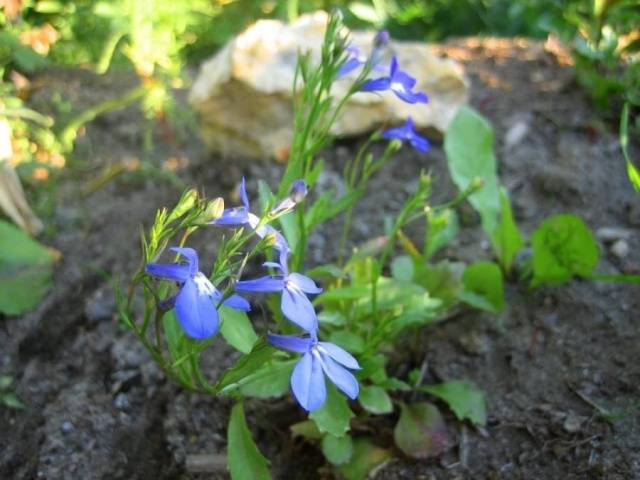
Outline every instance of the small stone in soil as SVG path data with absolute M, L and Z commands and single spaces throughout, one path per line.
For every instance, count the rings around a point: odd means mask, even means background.
M 615 242 L 611 247 L 611 251 L 617 258 L 623 259 L 627 257 L 630 249 L 628 244 L 625 240 L 621 239 Z
M 61 427 L 62 434 L 68 434 L 74 431 L 75 428 L 73 424 L 69 421 L 64 421 Z

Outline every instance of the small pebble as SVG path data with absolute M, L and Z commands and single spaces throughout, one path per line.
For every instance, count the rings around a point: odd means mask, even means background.
M 74 431 L 75 428 L 73 424 L 69 421 L 64 421 L 61 427 L 62 434 L 68 434 Z
M 611 251 L 617 258 L 623 259 L 627 257 L 630 249 L 628 244 L 625 240 L 621 239 L 615 242 L 611 247 Z
M 618 240 L 625 239 L 629 238 L 630 234 L 629 230 L 623 228 L 613 227 L 601 227 L 596 232 L 596 237 L 605 242 L 612 242 Z

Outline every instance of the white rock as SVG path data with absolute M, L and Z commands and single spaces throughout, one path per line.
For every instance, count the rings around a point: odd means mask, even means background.
M 323 11 L 301 16 L 294 24 L 287 25 L 275 20 L 260 20 L 230 42 L 212 58 L 204 63 L 190 93 L 189 102 L 200 115 L 204 139 L 210 149 L 216 152 L 253 157 L 271 157 L 286 159 L 291 141 L 293 117 L 291 94 L 298 51 L 311 51 L 314 61 L 319 61 L 319 51 L 328 17 Z M 396 54 L 402 69 L 411 73 L 417 80 L 416 90 L 427 92 L 430 102 L 426 105 L 407 105 L 388 91 L 381 94 L 357 93 L 351 100 L 334 126 L 332 133 L 341 137 L 366 133 L 384 124 L 403 123 L 410 114 L 418 128 L 432 128 L 441 133 L 446 131 L 458 108 L 467 102 L 469 84 L 460 65 L 453 60 L 440 58 L 423 42 L 391 42 L 383 62 L 388 64 L 391 54 Z M 375 32 L 350 32 L 351 41 L 364 55 L 369 53 Z M 333 93 L 338 97 L 350 87 L 349 78 L 335 82 Z

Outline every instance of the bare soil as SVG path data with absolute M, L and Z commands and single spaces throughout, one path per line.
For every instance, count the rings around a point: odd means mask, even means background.
M 63 254 L 55 273 L 55 286 L 37 310 L 20 318 L 0 318 L 0 373 L 15 375 L 17 393 L 28 407 L 24 411 L 0 409 L 0 479 L 174 479 L 227 478 L 223 464 L 209 473 L 195 473 L 194 455 L 206 454 L 214 464 L 224 452 L 229 400 L 205 397 L 185 393 L 166 379 L 132 335 L 118 326 L 110 281 L 122 281 L 138 267 L 138 225 L 148 225 L 157 207 L 173 205 L 181 193 L 175 177 L 212 195 L 230 198 L 242 174 L 246 176 L 254 199 L 258 178 L 276 186 L 282 165 L 212 157 L 205 152 L 193 124 L 180 133 L 157 133 L 152 153 L 141 149 L 144 122 L 134 107 L 96 119 L 79 141 L 77 158 L 56 178 L 55 204 L 47 220 L 51 228 L 45 241 Z M 446 417 L 454 445 L 441 458 L 417 462 L 398 455 L 374 474 L 377 479 L 640 479 L 640 425 L 638 416 L 640 372 L 639 287 L 627 284 L 575 281 L 564 287 L 532 289 L 512 281 L 507 288 L 507 311 L 498 318 L 471 311 L 421 330 L 419 348 L 394 355 L 391 367 L 399 374 L 425 366 L 427 382 L 461 378 L 473 379 L 488 395 L 489 424 L 480 430 Z M 472 82 L 472 104 L 494 123 L 501 181 L 508 187 L 520 228 L 528 234 L 548 215 L 564 212 L 580 215 L 593 229 L 616 228 L 629 249 L 611 248 L 615 240 L 601 241 L 603 273 L 640 273 L 640 202 L 627 180 L 614 126 L 604 123 L 575 83 L 574 74 L 562 53 L 552 52 L 542 44 L 523 40 L 465 39 L 437 47 L 464 64 Z M 354 220 L 356 242 L 381 232 L 384 214 L 398 209 L 422 169 L 431 171 L 435 181 L 434 201 L 446 199 L 455 191 L 449 180 L 441 144 L 424 157 L 406 148 L 378 174 Z M 289 437 L 287 426 L 303 416 L 288 397 L 276 402 L 249 401 L 247 415 L 261 449 L 271 460 L 276 479 L 333 478 L 316 449 Z M 47 87 L 33 93 L 32 102 L 41 107 L 57 94 L 84 107 L 131 86 L 132 78 L 120 75 L 99 78 L 82 71 L 57 71 L 44 74 L 37 83 Z M 463 207 L 463 216 L 469 218 L 459 238 L 441 256 L 468 262 L 491 255 L 471 209 Z M 309 266 L 333 258 L 338 222 L 333 222 L 310 240 Z M 339 185 L 340 164 L 357 149 L 358 139 L 340 143 L 325 154 L 330 166 L 318 189 Z M 212 378 L 231 361 L 232 353 L 218 342 L 203 362 Z M 375 424 L 375 441 L 388 448 L 394 416 Z M 195 239 L 204 258 L 213 258 L 216 246 L 203 234 Z M 136 167 L 103 184 L 98 181 L 111 168 Z M 31 191 L 35 204 L 42 205 L 42 193 Z

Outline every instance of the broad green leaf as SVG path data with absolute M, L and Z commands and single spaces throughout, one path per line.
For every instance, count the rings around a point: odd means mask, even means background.
M 434 297 L 442 301 L 442 309 L 444 310 L 452 306 L 457 303 L 459 294 L 462 290 L 462 283 L 461 279 L 464 268 L 464 264 L 460 263 L 450 262 L 445 260 L 436 264 L 425 264 L 420 266 L 416 273 L 416 277 L 414 281 L 422 286 Z
M 348 330 L 338 330 L 331 333 L 328 340 L 351 353 L 356 354 L 363 353 L 365 346 L 365 342 L 363 338 L 356 334 Z
M 413 279 L 414 271 L 414 263 L 411 257 L 406 255 L 395 257 L 391 263 L 391 270 L 393 278 L 399 281 L 404 282 L 409 282 Z
M 353 452 L 349 462 L 339 467 L 339 472 L 348 480 L 365 480 L 371 470 L 391 458 L 392 454 L 390 450 L 381 448 L 376 446 L 367 438 L 360 437 L 353 440 Z
M 486 401 L 484 393 L 471 381 L 449 381 L 449 382 L 421 387 L 422 390 L 437 397 L 446 402 L 458 419 L 463 420 L 468 419 L 476 425 L 484 426 L 487 420 L 486 407 Z
M 424 256 L 426 260 L 430 259 L 436 252 L 448 244 L 458 234 L 459 228 L 458 218 L 454 210 L 450 209 L 445 209 L 440 211 L 436 210 L 431 210 L 427 216 L 427 227 L 424 250 Z
M 237 350 L 245 354 L 249 353 L 256 342 L 258 338 L 246 313 L 232 308 L 225 305 L 221 305 L 219 311 L 221 323 L 220 332 L 227 342 Z
M 440 455 L 448 448 L 449 442 L 445 423 L 440 413 L 435 405 L 425 402 L 401 405 L 401 415 L 394 429 L 394 440 L 397 446 L 408 456 L 419 459 L 425 459 Z
M 353 452 L 353 443 L 352 439 L 348 434 L 341 437 L 338 437 L 328 434 L 323 437 L 321 444 L 322 451 L 326 459 L 333 465 L 342 465 L 349 461 Z
M 276 350 L 271 347 L 261 338 L 254 346 L 249 354 L 245 355 L 238 360 L 235 365 L 225 371 L 222 377 L 216 385 L 216 392 L 224 393 L 235 388 L 239 388 L 245 380 L 247 378 L 272 358 Z
M 498 313 L 504 310 L 505 305 L 502 273 L 499 267 L 495 263 L 486 261 L 481 261 L 468 266 L 463 273 L 462 280 L 465 290 L 460 293 L 460 299 L 474 307 L 493 312 Z
M 500 207 L 496 161 L 493 149 L 494 137 L 492 128 L 488 121 L 472 108 L 464 106 L 459 109 L 445 136 L 444 146 L 447 157 L 449 170 L 453 181 L 461 191 L 468 189 L 478 178 L 482 179 L 484 185 L 470 195 L 469 201 L 481 215 L 483 228 L 490 235 L 496 228 Z
M 621 147 L 626 163 L 627 173 L 630 181 L 637 193 L 640 193 L 640 172 L 631 159 L 628 153 L 628 128 L 629 104 L 625 103 L 621 117 L 619 139 Z
M 390 377 L 376 384 L 386 390 L 411 391 L 411 386 L 405 382 L 396 378 Z
M 230 417 L 227 435 L 227 454 L 228 466 L 232 480 L 263 480 L 271 478 L 268 467 L 268 462 L 258 449 L 253 440 L 250 431 L 247 426 L 242 401 L 233 406 Z
M 297 360 L 292 360 L 283 362 L 272 361 L 263 365 L 254 373 L 245 378 L 245 381 L 240 388 L 240 392 L 246 396 L 262 398 L 280 397 L 286 393 L 289 389 L 290 378 L 292 370 Z
M 309 440 L 320 440 L 323 436 L 319 430 L 315 422 L 311 420 L 305 420 L 292 425 L 289 427 L 294 437 L 295 436 L 301 436 Z
M 360 392 L 358 399 L 363 408 L 369 412 L 375 414 L 385 414 L 393 411 L 393 405 L 391 400 L 385 389 L 378 386 L 362 386 Z
M 532 238 L 533 256 L 532 260 L 533 270 L 533 287 L 544 283 L 553 284 L 563 283 L 575 276 L 587 277 L 591 275 L 599 259 L 599 250 L 592 233 L 584 222 L 578 217 L 568 214 L 561 214 L 549 218 L 542 222 L 533 234 Z
M 349 431 L 351 418 L 355 416 L 349 407 L 346 397 L 337 392 L 336 388 L 331 383 L 327 382 L 327 398 L 325 404 L 320 408 L 311 412 L 309 416 L 316 424 L 320 432 L 330 434 L 337 437 L 342 437 Z
M 500 193 L 501 209 L 500 219 L 496 229 L 491 236 L 493 248 L 505 272 L 509 273 L 511 270 L 512 262 L 519 250 L 523 247 L 524 243 L 522 236 L 514 220 L 512 210 L 506 190 L 502 188 Z
M 20 315 L 36 307 L 50 288 L 53 269 L 53 256 L 48 250 L 19 229 L 0 219 L 0 311 L 8 315 Z

